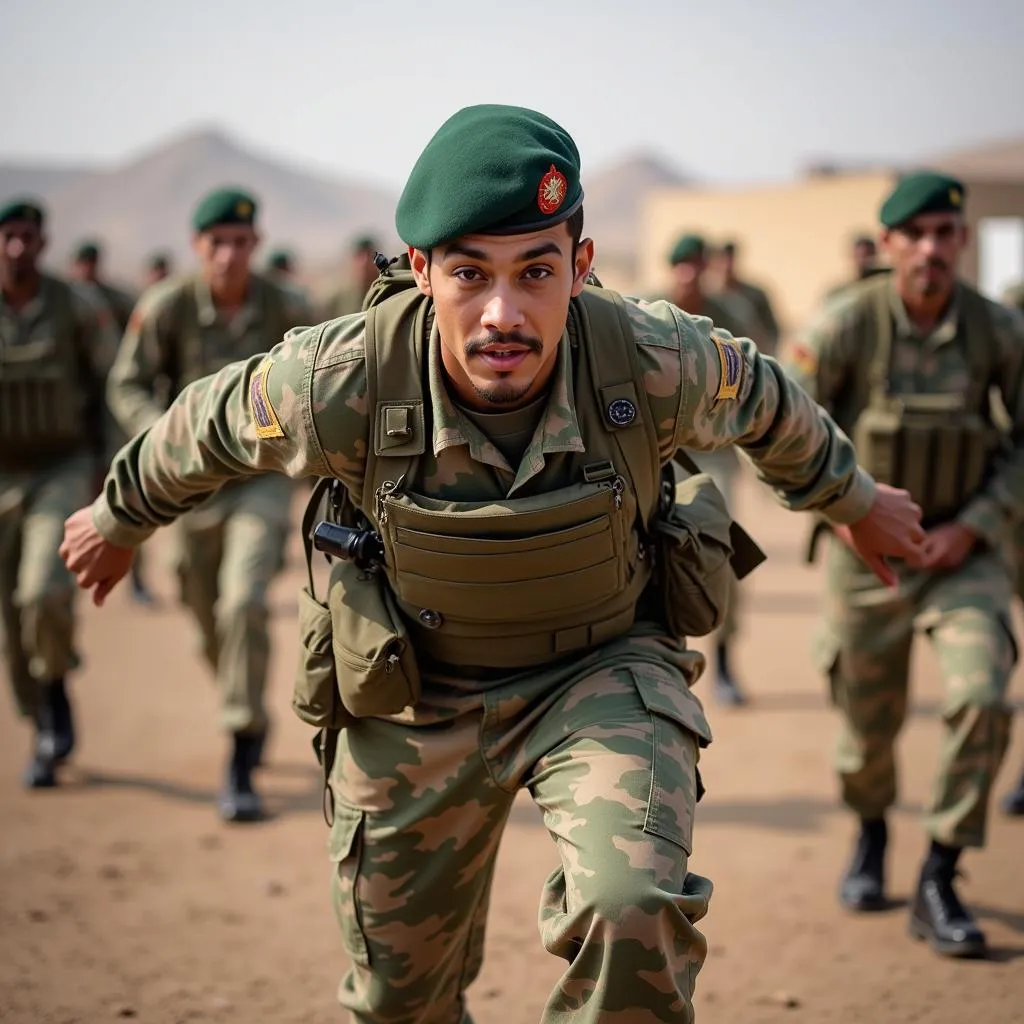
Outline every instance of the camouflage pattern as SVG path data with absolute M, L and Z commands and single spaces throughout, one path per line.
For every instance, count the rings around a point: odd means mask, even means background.
M 253 480 L 232 481 L 176 524 L 174 555 L 182 602 L 190 609 L 199 628 L 201 651 L 215 673 L 221 697 L 221 725 L 227 732 L 259 734 L 266 730 L 267 716 L 263 700 L 270 655 L 267 596 L 270 585 L 283 566 L 293 488 L 290 481 L 276 474 Z M 130 435 L 144 430 L 164 412 L 158 391 L 175 368 L 178 381 L 169 385 L 172 392 L 274 344 L 286 329 L 300 322 L 308 312 L 288 293 L 278 291 L 284 298 L 282 316 L 268 316 L 263 291 L 276 287 L 253 275 L 247 299 L 228 324 L 221 318 L 203 281 L 193 276 L 170 279 L 145 292 L 124 336 L 108 385 L 108 401 L 115 416 Z M 186 290 L 194 294 L 194 302 L 180 301 Z
M 82 436 L 81 451 L 55 461 L 14 469 L 0 468 L 0 639 L 17 707 L 22 715 L 31 716 L 36 705 L 36 684 L 61 678 L 78 664 L 74 649 L 74 582 L 58 553 L 65 519 L 90 498 L 97 468 L 105 464 L 106 442 L 103 431 L 103 384 L 116 350 L 117 336 L 109 310 L 80 286 L 69 284 L 75 333 L 74 344 L 82 359 L 75 379 L 91 412 L 89 430 Z M 50 279 L 43 276 L 38 297 L 18 312 L 7 306 L 0 293 L 0 374 L 4 352 L 15 353 L 20 346 L 52 340 L 61 320 L 50 292 Z
M 899 585 L 895 591 L 887 589 L 833 539 L 828 557 L 826 612 L 818 637 L 819 662 L 831 680 L 833 699 L 844 720 L 836 761 L 846 803 L 862 817 L 877 817 L 895 801 L 896 791 L 893 745 L 906 709 L 908 660 L 914 632 L 927 634 L 936 652 L 945 690 L 943 756 L 924 826 L 932 837 L 950 846 L 978 846 L 984 842 L 988 796 L 1007 745 L 1011 718 L 1005 692 L 1017 656 L 1009 609 L 1011 593 L 1008 568 L 999 553 L 1007 520 L 1024 510 L 1024 387 L 1024 320 L 992 302 L 990 311 L 999 359 L 993 375 L 1011 419 L 1013 449 L 984 490 L 965 507 L 958 519 L 983 539 L 975 552 L 958 569 L 926 572 L 898 565 Z M 859 354 L 869 353 L 873 319 L 864 313 L 865 293 L 855 288 L 839 294 L 804 335 L 790 346 L 785 363 L 792 375 L 849 431 L 860 412 L 850 397 Z M 927 338 L 917 335 L 890 284 L 894 329 L 891 393 L 948 394 L 966 392 L 970 366 L 964 346 L 957 342 L 958 301 Z
M 704 656 L 668 639 L 643 615 L 627 636 L 529 672 L 460 672 L 421 660 L 424 696 L 415 707 L 390 718 L 359 719 L 341 734 L 333 783 L 338 805 L 331 840 L 339 924 L 353 963 L 339 996 L 359 1021 L 418 1019 L 466 1021 L 462 994 L 480 966 L 489 884 L 502 826 L 518 788 L 528 787 L 542 809 L 563 861 L 542 896 L 541 931 L 546 948 L 570 962 L 548 1005 L 547 1020 L 599 1021 L 621 1011 L 634 1021 L 693 1020 L 691 993 L 707 944 L 694 925 L 706 909 L 711 884 L 687 872 L 695 798 L 697 749 L 710 741 L 710 730 L 692 686 L 704 669 Z M 163 416 L 119 454 L 92 514 L 99 531 L 114 543 L 132 545 L 203 502 L 218 484 L 263 471 L 341 479 L 356 503 L 373 506 L 363 484 L 371 411 L 367 407 L 362 314 L 291 334 L 271 352 L 228 367 L 186 389 Z M 874 501 L 874 483 L 856 467 L 851 444 L 774 362 L 742 340 L 732 378 L 723 381 L 721 346 L 730 335 L 663 302 L 627 302 L 664 462 L 683 446 L 705 453 L 737 443 L 748 445 L 760 477 L 790 509 L 824 511 L 834 522 L 856 521 Z M 428 497 L 466 501 L 498 500 L 562 487 L 568 455 L 584 449 L 576 411 L 594 392 L 573 389 L 571 350 L 564 336 L 545 410 L 517 469 L 459 409 L 446 391 L 436 336 L 427 348 L 431 445 L 421 460 L 417 489 Z
M 1008 546 L 1008 556 L 1013 567 L 1016 584 L 1016 593 L 1019 599 L 1024 603 L 1024 518 L 1018 523 L 1013 525 L 1010 530 L 1010 536 Z M 1007 289 L 1002 296 L 1002 302 L 1009 307 L 1024 313 L 1024 281 Z

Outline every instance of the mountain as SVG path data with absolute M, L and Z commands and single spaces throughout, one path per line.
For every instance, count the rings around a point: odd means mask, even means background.
M 34 196 L 45 201 L 49 201 L 54 194 L 73 182 L 84 180 L 93 173 L 93 168 L 84 166 L 53 166 L 36 163 L 12 162 L 0 165 L 0 201 L 22 195 Z

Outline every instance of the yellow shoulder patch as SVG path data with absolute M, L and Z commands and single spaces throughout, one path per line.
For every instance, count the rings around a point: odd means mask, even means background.
M 253 374 L 249 384 L 249 406 L 257 437 L 261 439 L 284 437 L 284 432 L 274 409 L 267 395 L 267 378 L 272 365 L 271 360 L 265 360 Z
M 735 399 L 738 395 L 742 380 L 744 361 L 742 350 L 738 341 L 734 339 L 723 339 L 712 333 L 710 336 L 718 351 L 721 369 L 721 377 L 719 387 L 715 397 L 716 400 Z

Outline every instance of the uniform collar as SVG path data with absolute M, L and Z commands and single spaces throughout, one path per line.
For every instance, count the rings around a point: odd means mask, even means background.
M 259 302 L 261 283 L 255 275 L 250 274 L 244 299 L 241 306 L 232 318 L 230 326 L 241 331 L 246 330 L 258 320 Z M 204 327 L 212 326 L 218 322 L 218 312 L 208 284 L 202 276 L 196 276 L 194 283 L 194 291 L 199 324 Z
M 894 282 L 890 279 L 889 286 L 889 300 L 897 331 L 900 336 L 914 338 L 940 345 L 953 341 L 957 334 L 961 304 L 959 284 L 955 285 L 948 307 L 932 331 L 926 336 L 922 335 L 911 321 L 904 304 L 896 291 Z

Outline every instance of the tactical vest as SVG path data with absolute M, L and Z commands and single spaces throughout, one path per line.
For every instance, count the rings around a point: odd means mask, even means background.
M 895 325 L 890 303 L 889 279 L 881 277 L 863 286 L 870 312 L 870 350 L 858 353 L 855 406 L 859 411 L 851 434 L 860 464 L 880 482 L 906 489 L 922 508 L 926 526 L 949 521 L 980 491 L 991 472 L 993 459 L 999 447 L 999 434 L 992 422 L 990 395 L 997 354 L 993 327 L 983 296 L 962 284 L 957 295 L 960 304 L 956 337 L 950 344 L 960 346 L 969 367 L 970 380 L 966 393 L 946 394 L 893 393 L 890 382 Z
M 260 353 L 268 348 L 267 339 L 275 345 L 294 324 L 289 319 L 284 299 L 278 288 L 254 274 L 251 279 L 256 282 L 262 335 L 248 350 L 233 348 L 219 350 L 213 341 L 213 334 L 223 334 L 225 327 L 218 325 L 205 325 L 201 323 L 193 278 L 189 279 L 175 297 L 171 316 L 173 344 L 168 354 L 169 367 L 168 376 L 171 382 L 170 397 L 174 397 L 190 383 L 217 372 L 234 362 Z
M 0 341 L 0 467 L 11 470 L 28 467 L 41 461 L 64 457 L 82 449 L 88 432 L 86 420 L 86 397 L 81 386 L 90 361 L 81 350 L 80 329 L 70 286 L 54 278 L 44 277 L 41 285 L 46 311 L 42 325 L 30 341 L 9 346 Z

